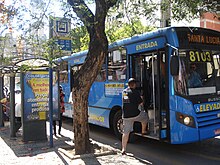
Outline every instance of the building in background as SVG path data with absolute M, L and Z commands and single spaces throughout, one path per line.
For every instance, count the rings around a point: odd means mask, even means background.
M 215 30 L 218 31 L 220 31 L 220 20 L 216 14 L 210 13 L 205 13 L 201 16 L 200 21 L 200 27 L 202 27 Z

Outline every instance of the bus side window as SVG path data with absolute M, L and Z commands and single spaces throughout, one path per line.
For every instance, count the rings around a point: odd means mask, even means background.
M 123 50 L 117 50 L 109 53 L 108 56 L 108 80 L 111 81 L 122 81 L 126 79 L 127 68 L 126 65 L 126 52 L 123 48 Z
M 95 81 L 101 82 L 106 81 L 106 70 L 105 65 L 106 67 L 105 63 L 104 63 L 101 70 L 98 74 Z

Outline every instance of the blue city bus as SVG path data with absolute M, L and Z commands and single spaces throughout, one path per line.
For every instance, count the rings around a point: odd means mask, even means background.
M 118 41 L 109 45 L 109 52 L 100 72 L 97 77 L 90 90 L 89 99 L 89 123 L 112 129 L 117 137 L 121 138 L 122 128 L 122 90 L 127 87 L 128 78 L 132 77 L 137 80 L 137 88 L 143 96 L 145 109 L 148 113 L 149 119 L 148 124 L 149 134 L 144 136 L 173 144 L 181 144 L 200 141 L 220 135 L 220 57 L 220 32 L 208 29 L 193 27 L 168 27 L 151 32 Z M 65 100 L 66 111 L 63 116 L 72 117 L 71 91 L 73 84 L 73 75 L 83 64 L 87 54 L 87 50 L 61 58 L 60 63 L 60 83 L 63 87 L 66 95 Z M 134 128 L 134 134 L 140 135 L 140 123 L 135 123 Z

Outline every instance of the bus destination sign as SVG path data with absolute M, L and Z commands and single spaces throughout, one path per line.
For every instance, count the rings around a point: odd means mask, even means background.
M 201 28 L 191 29 L 190 31 L 190 28 L 176 28 L 176 31 L 179 42 L 179 46 L 182 48 L 183 48 L 189 49 L 190 47 L 195 49 L 196 48 L 201 48 L 202 45 L 203 49 L 218 49 L 218 46 L 220 46 L 220 39 L 219 32 L 213 30 Z
M 190 43 L 196 43 L 207 44 L 216 45 L 220 45 L 220 37 L 216 36 L 212 36 L 203 34 L 192 34 L 188 33 L 187 36 L 189 44 Z
M 194 107 L 196 111 L 196 113 L 201 112 L 211 111 L 215 110 L 219 110 L 220 108 L 220 102 L 209 102 L 211 103 L 196 104 L 195 103 Z

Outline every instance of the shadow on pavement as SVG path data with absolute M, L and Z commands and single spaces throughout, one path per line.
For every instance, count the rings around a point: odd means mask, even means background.
M 22 132 L 21 128 L 16 134 L 16 137 L 14 138 L 10 138 L 10 126 L 6 123 L 5 125 L 7 126 L 0 128 L 0 136 L 4 141 L 11 149 L 17 157 L 34 156 L 40 154 L 49 152 L 54 151 L 58 153 L 58 148 L 61 147 L 70 147 L 71 145 L 72 139 L 69 138 L 71 137 L 59 136 L 53 136 L 53 141 L 54 147 L 50 148 L 49 136 L 46 138 L 49 140 L 43 141 L 35 141 L 23 142 L 22 139 Z

